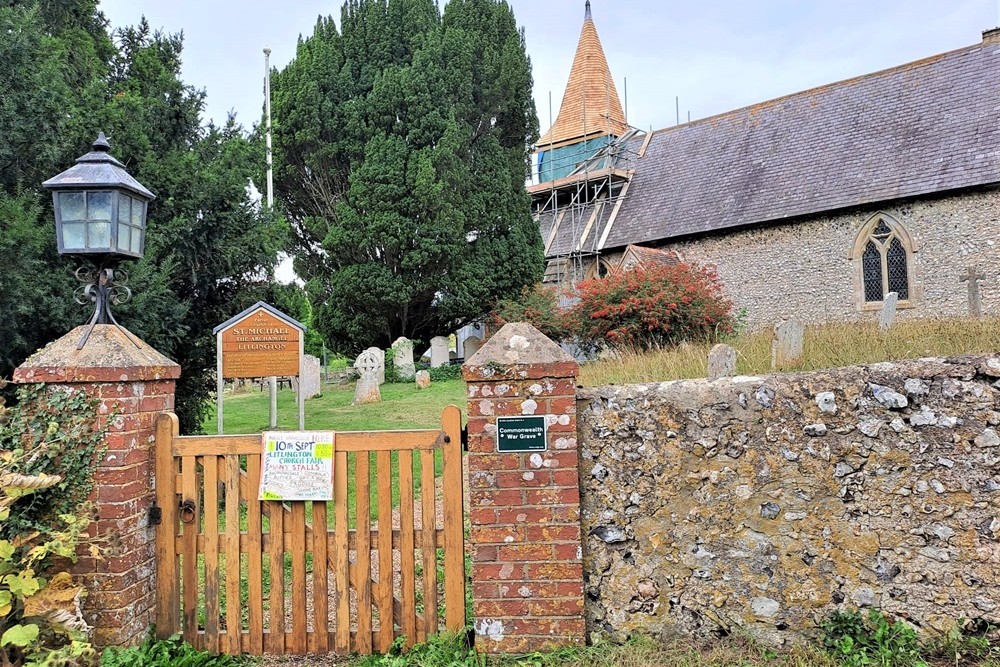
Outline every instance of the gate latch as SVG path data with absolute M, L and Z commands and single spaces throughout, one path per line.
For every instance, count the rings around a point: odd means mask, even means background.
M 155 504 L 153 504 L 148 511 L 148 526 L 157 526 L 161 524 L 162 520 L 162 509 Z

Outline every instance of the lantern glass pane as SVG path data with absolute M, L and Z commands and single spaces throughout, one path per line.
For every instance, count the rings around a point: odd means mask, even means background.
M 119 224 L 130 221 L 131 211 L 130 207 L 132 199 L 126 195 L 122 194 L 119 194 L 119 209 L 118 218 Z
M 137 228 L 141 228 L 142 226 L 143 209 L 145 204 L 141 201 L 136 199 L 133 202 L 131 214 L 131 224 Z
M 85 195 L 81 192 L 62 192 L 59 196 L 59 201 L 61 217 L 63 221 L 81 221 L 86 219 Z
M 85 249 L 85 223 L 81 222 L 62 223 L 63 248 L 67 250 Z
M 110 221 L 112 212 L 111 203 L 111 192 L 87 192 L 87 219 L 91 220 Z
M 141 230 L 137 228 L 133 228 L 131 235 L 131 252 L 135 254 L 139 254 L 141 250 L 140 248 L 141 234 Z
M 92 249 L 107 248 L 111 247 L 111 222 L 91 222 L 88 226 L 89 243 L 88 247 Z
M 120 224 L 118 230 L 118 248 L 120 251 L 129 252 L 131 240 L 130 236 L 131 228 L 128 224 Z

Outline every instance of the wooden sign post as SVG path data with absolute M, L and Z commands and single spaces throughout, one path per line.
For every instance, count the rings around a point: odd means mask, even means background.
M 272 428 L 276 425 L 276 384 L 273 380 L 278 376 L 299 377 L 298 406 L 298 428 L 304 430 L 304 395 L 301 384 L 303 372 L 304 342 L 306 327 L 292 318 L 264 302 L 259 302 L 212 330 L 217 340 L 217 419 L 218 433 L 223 434 L 223 397 L 225 380 L 264 377 L 271 378 L 271 407 L 270 424 Z

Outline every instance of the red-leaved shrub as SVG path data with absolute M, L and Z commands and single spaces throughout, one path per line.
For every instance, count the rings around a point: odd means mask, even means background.
M 567 329 L 564 309 L 560 308 L 558 288 L 549 285 L 537 284 L 525 288 L 517 298 L 501 300 L 487 318 L 488 331 L 494 332 L 508 322 L 528 322 L 551 339 L 558 342 L 572 337 L 574 333 Z
M 732 331 L 731 303 L 722 295 L 722 286 L 713 270 L 681 263 L 669 266 L 656 265 L 614 272 L 603 278 L 580 282 L 577 287 L 579 300 L 567 315 L 582 347 L 603 347 L 645 349 L 673 346 L 685 340 L 708 340 Z

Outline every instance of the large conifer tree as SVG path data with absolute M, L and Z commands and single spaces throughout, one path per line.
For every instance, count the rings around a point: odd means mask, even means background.
M 317 322 L 331 344 L 349 352 L 368 345 L 386 346 L 401 335 L 420 340 L 447 333 L 487 312 L 497 299 L 539 279 L 543 264 L 541 241 L 524 191 L 528 146 L 537 136 L 530 64 L 510 6 L 498 0 L 450 0 L 442 16 L 433 0 L 349 0 L 343 7 L 339 32 L 331 18 L 319 19 L 312 36 L 299 42 L 296 58 L 272 79 L 276 156 L 276 193 L 295 231 L 296 271 L 306 279 Z

